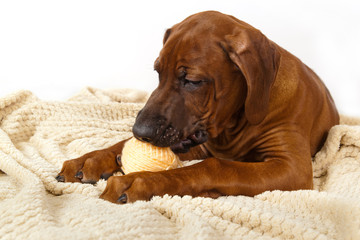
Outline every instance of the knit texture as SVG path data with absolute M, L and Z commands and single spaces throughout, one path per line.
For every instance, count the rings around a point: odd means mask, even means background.
M 157 147 L 152 145 L 152 144 L 140 141 L 133 137 L 126 142 L 123 150 L 121 159 L 123 172 L 126 174 L 133 172 L 146 171 L 151 171 L 153 172 L 165 170 L 174 169 L 182 166 L 182 165 L 177 155 L 174 154 L 169 147 Z
M 131 128 L 137 113 L 143 105 L 148 94 L 140 92 L 121 90 L 104 91 L 88 87 L 66 102 L 42 101 L 28 91 L 22 91 L 0 98 L 0 168 L 4 173 L 0 173 L 0 239 L 175 239 L 360 239 L 360 132 L 359 119 L 351 119 L 352 126 L 342 118 L 342 125 L 333 127 L 323 148 L 314 158 L 313 166 L 315 190 L 265 192 L 254 197 L 237 196 L 221 197 L 217 199 L 173 196 L 155 197 L 149 202 L 138 201 L 132 204 L 116 205 L 98 198 L 106 185 L 106 181 L 101 180 L 95 185 L 75 183 L 58 183 L 55 178 L 65 160 L 77 157 L 94 150 L 108 147 L 131 136 Z

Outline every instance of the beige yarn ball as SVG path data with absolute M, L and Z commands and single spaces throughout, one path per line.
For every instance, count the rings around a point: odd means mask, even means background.
M 149 143 L 143 142 L 133 137 L 125 143 L 122 153 L 121 160 L 123 173 L 127 174 L 133 172 L 145 171 L 149 171 L 153 172 L 165 170 L 174 169 L 178 167 L 183 167 L 177 155 L 174 154 L 169 147 L 164 148 L 155 146 Z

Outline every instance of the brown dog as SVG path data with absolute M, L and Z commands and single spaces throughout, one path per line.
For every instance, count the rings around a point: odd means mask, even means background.
M 184 159 L 206 159 L 192 166 L 161 172 L 140 172 L 118 177 L 110 177 L 106 188 L 101 197 L 112 202 L 124 203 L 139 200 L 149 200 L 152 196 L 173 195 L 184 195 L 214 197 L 225 195 L 242 195 L 253 196 L 268 190 L 292 190 L 312 188 L 312 165 L 311 158 L 320 148 L 324 142 L 329 129 L 338 123 L 339 117 L 336 108 L 328 91 L 317 75 L 297 58 L 268 39 L 258 30 L 234 17 L 215 12 L 202 12 L 189 17 L 165 32 L 163 49 L 155 63 L 155 68 L 159 75 L 159 85 L 137 116 L 133 131 L 135 137 L 161 147 L 169 146 Z M 124 141 L 106 149 L 89 153 L 77 159 L 66 161 L 57 179 L 61 181 L 93 183 L 98 181 L 100 177 L 107 178 L 120 169 L 121 161 L 116 161 L 117 155 L 121 156 Z

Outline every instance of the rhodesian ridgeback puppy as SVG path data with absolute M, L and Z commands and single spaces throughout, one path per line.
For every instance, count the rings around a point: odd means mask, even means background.
M 136 138 L 163 147 L 169 147 L 183 159 L 206 159 L 201 162 L 190 166 L 161 172 L 141 172 L 120 176 L 110 176 L 115 172 L 120 170 L 123 141 L 109 148 L 89 153 L 76 159 L 65 161 L 62 169 L 57 177 L 58 181 L 94 183 L 101 178 L 109 179 L 101 198 L 117 203 L 124 203 L 150 199 L 154 196 L 168 195 L 215 197 L 230 195 L 240 195 L 253 196 L 269 190 L 288 190 L 313 189 L 312 157 L 322 146 L 331 127 L 339 123 L 339 116 L 330 93 L 316 74 L 297 58 L 270 40 L 254 27 L 231 16 L 216 12 L 210 11 L 192 15 L 166 31 L 163 42 L 163 48 L 155 62 L 155 69 L 159 74 L 159 84 L 150 97 L 143 109 L 139 112 L 133 127 L 133 133 Z

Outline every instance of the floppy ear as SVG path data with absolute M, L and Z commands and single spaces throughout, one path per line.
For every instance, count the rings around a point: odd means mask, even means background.
M 271 88 L 276 77 L 280 56 L 276 49 L 275 44 L 271 42 L 259 31 L 255 29 L 240 29 L 236 34 L 225 36 L 225 41 L 221 43 L 221 45 L 231 59 L 241 71 L 246 79 L 247 89 L 247 96 L 245 102 L 245 115 L 248 121 L 253 124 L 258 124 L 264 119 L 267 113 L 268 109 Z

